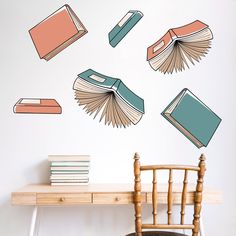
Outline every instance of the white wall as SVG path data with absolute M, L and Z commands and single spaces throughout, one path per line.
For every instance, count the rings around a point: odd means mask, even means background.
M 203 209 L 207 236 L 236 235 L 236 219 L 235 215 L 236 205 L 235 173 L 236 155 L 235 141 L 236 137 L 235 110 L 235 57 L 236 49 L 235 17 L 236 1 L 232 0 L 166 1 L 140 1 L 128 0 L 112 1 L 104 0 L 98 1 L 72 0 L 67 3 L 73 8 L 90 32 L 48 62 L 39 59 L 28 33 L 29 29 L 65 3 L 61 0 L 55 1 L 24 1 L 2 0 L 0 11 L 0 26 L 1 30 L 0 47 L 1 59 L 0 70 L 1 94 L 0 105 L 1 111 L 0 134 L 1 159 L 0 178 L 0 235 L 9 236 L 27 236 L 32 207 L 12 207 L 10 203 L 10 193 L 26 184 L 49 182 L 47 154 L 88 154 L 92 155 L 91 182 L 133 182 L 132 158 L 135 151 L 139 151 L 143 163 L 177 163 L 196 164 L 201 153 L 204 152 L 207 158 L 206 184 L 221 190 L 224 195 L 224 203 L 220 205 L 205 205 Z M 93 69 L 104 74 L 120 78 L 134 91 L 144 98 L 146 113 L 138 125 L 123 129 L 114 129 L 89 117 L 75 102 L 72 86 L 77 74 L 89 68 Z M 63 208 L 41 208 L 39 236 L 67 236 L 80 235 L 85 236 L 104 235 L 120 236 L 133 230 L 133 206 L 83 206 Z M 214 35 L 212 48 L 206 58 L 182 73 L 166 75 L 153 71 L 146 61 L 146 49 L 170 28 L 180 26 L 193 21 L 197 18 L 210 25 Z M 207 148 L 199 150 L 164 119 L 159 115 L 165 107 L 185 86 L 198 96 L 214 111 L 222 118 L 222 122 Z M 63 115 L 18 115 L 13 113 L 12 107 L 20 97 L 37 97 L 56 98 L 63 108 Z M 130 9 L 139 9 L 145 14 L 143 18 L 115 49 L 108 44 L 108 33 L 123 15 Z

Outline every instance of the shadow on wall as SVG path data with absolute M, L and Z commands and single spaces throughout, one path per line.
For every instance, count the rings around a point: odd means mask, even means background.
M 27 206 L 23 207 L 15 206 L 11 206 L 10 197 L 6 195 L 3 199 L 2 203 L 0 206 L 0 221 L 1 225 L 0 230 L 0 235 L 11 236 L 23 236 L 27 235 L 29 230 L 28 226 L 30 225 L 30 219 L 31 211 L 32 207 Z
M 29 167 L 23 173 L 26 180 L 32 180 L 30 181 L 32 182 L 27 184 L 35 183 L 45 183 L 49 184 L 50 182 L 50 164 L 48 160 L 46 159 L 43 160 L 31 166 L 27 166 Z M 42 157 L 42 159 L 44 158 L 46 157 Z
M 132 205 L 79 205 L 81 206 L 59 207 L 40 207 L 38 216 L 36 229 L 37 235 L 49 236 L 72 236 L 77 235 L 90 236 L 109 235 L 116 236 L 125 235 L 131 232 L 134 232 L 134 209 Z M 5 196 L 6 201 L 0 206 L 0 220 L 2 227 L 0 229 L 0 235 L 11 236 L 23 236 L 28 235 L 30 227 L 31 215 L 33 210 L 33 206 L 11 206 L 9 196 Z M 143 210 L 143 221 L 151 222 L 152 218 L 152 207 L 149 205 L 144 205 Z M 164 222 L 166 219 L 166 206 L 161 204 L 158 208 L 159 212 L 159 220 Z M 13 227 L 9 227 L 10 224 Z
M 1 195 L 0 204 L 0 235 L 9 236 L 23 236 L 28 235 L 32 211 L 33 208 L 30 206 L 11 206 L 11 193 L 5 195 Z M 24 172 L 22 172 L 23 177 L 21 180 L 22 183 L 16 186 L 13 182 L 12 185 L 12 191 L 16 190 L 20 188 L 29 183 L 29 178 L 32 182 L 30 183 L 49 183 L 49 163 L 47 159 L 46 159 L 28 167 Z

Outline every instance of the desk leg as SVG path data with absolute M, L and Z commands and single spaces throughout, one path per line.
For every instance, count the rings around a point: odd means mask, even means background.
M 35 227 L 36 223 L 37 215 L 38 208 L 39 207 L 35 206 L 34 207 L 31 219 L 30 231 L 29 236 L 34 236 Z
M 202 217 L 200 217 L 200 236 L 205 236 L 204 226 L 203 223 Z

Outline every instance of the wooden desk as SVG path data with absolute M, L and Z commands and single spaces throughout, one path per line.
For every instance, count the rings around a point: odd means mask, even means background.
M 133 204 L 133 184 L 90 184 L 87 186 L 59 186 L 43 185 L 28 185 L 22 188 L 17 191 L 12 193 L 12 201 L 11 201 L 13 205 L 32 205 L 36 206 L 47 205 L 66 205 L 89 204 Z M 214 190 L 206 187 L 203 196 L 203 202 L 208 203 L 219 203 L 222 201 L 221 197 L 221 193 Z M 161 204 L 167 204 L 167 185 L 163 184 L 158 184 L 158 202 Z M 181 204 L 181 199 L 182 185 L 173 185 L 173 204 Z M 151 185 L 142 185 L 142 199 L 144 203 L 151 203 Z M 193 204 L 194 198 L 194 186 L 189 185 L 187 199 L 187 204 Z
M 34 206 L 34 210 L 32 216 L 29 236 L 33 236 L 34 232 L 38 206 L 63 206 L 85 204 L 133 204 L 133 184 L 90 184 L 87 186 L 53 186 L 40 184 L 38 185 L 28 185 L 12 193 L 12 197 L 11 199 L 12 205 L 30 205 Z M 218 204 L 222 202 L 222 195 L 219 191 L 206 187 L 205 186 L 203 194 L 203 202 L 206 203 Z M 158 204 L 167 204 L 167 198 L 168 186 L 165 184 L 158 184 Z M 151 191 L 151 185 L 142 184 L 142 201 L 147 204 L 151 203 L 152 192 Z M 173 204 L 180 204 L 181 202 L 182 184 L 175 184 L 173 187 Z M 193 204 L 194 200 L 195 189 L 193 185 L 188 185 L 187 204 Z M 204 232 L 201 223 L 201 235 L 204 236 Z

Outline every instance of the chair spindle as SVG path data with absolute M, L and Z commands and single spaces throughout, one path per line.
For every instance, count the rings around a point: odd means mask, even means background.
M 139 157 L 138 153 L 135 153 L 134 160 L 135 158 L 134 165 L 135 185 L 134 186 L 134 194 L 135 218 L 135 223 L 136 235 L 138 236 L 142 236 L 142 221 L 141 216 L 142 212 L 141 203 L 141 180 L 140 176 L 141 174 Z
M 156 169 L 154 169 L 153 172 L 153 182 L 152 197 L 153 213 L 153 224 L 156 225 L 157 223 L 157 184 Z
M 192 236 L 198 236 L 199 229 L 200 225 L 200 215 L 202 198 L 203 184 L 203 179 L 205 172 L 206 168 L 205 163 L 205 157 L 203 154 L 200 156 L 200 160 L 199 165 L 200 170 L 198 173 L 198 178 L 197 182 L 195 198 L 194 201 L 195 201 L 194 208 L 194 217 L 193 222 L 194 228 L 192 231 Z
M 172 169 L 170 169 L 169 172 L 168 190 L 168 212 L 167 210 L 168 218 L 168 225 L 171 225 L 172 223 L 172 205 L 173 201 L 172 186 L 173 182 L 172 175 Z
M 181 213 L 181 220 L 180 224 L 183 225 L 184 223 L 185 212 L 186 202 L 187 191 L 188 177 L 188 171 L 186 168 L 184 175 L 183 187 L 182 194 L 181 206 L 181 210 L 180 215 Z

